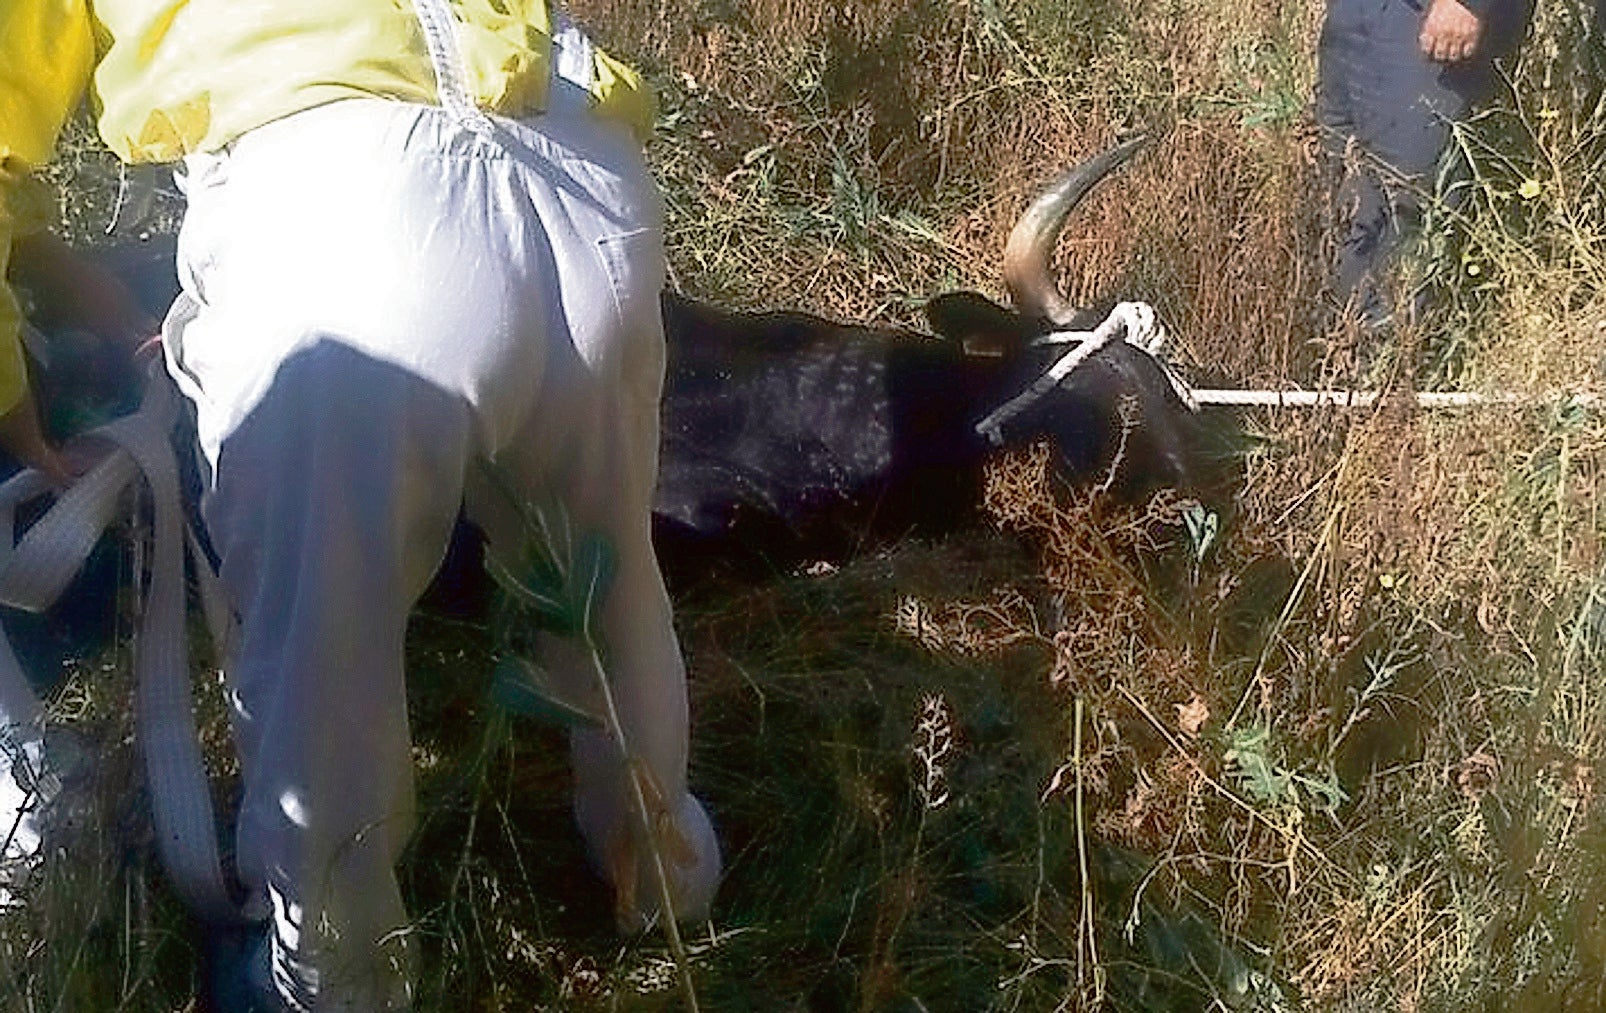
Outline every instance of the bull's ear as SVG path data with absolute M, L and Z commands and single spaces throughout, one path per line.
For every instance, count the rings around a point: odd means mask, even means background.
M 975 292 L 950 292 L 937 296 L 926 304 L 924 313 L 936 334 L 961 344 L 968 355 L 998 357 L 1013 354 L 1023 347 L 1030 336 L 1031 326 L 1019 315 Z

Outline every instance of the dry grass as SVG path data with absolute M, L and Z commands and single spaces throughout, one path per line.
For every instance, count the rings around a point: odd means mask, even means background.
M 1606 141 L 1598 49 L 1572 3 L 1544 6 L 1508 95 L 1457 138 L 1476 170 L 1470 201 L 1434 215 L 1408 271 L 1435 293 L 1438 311 L 1397 337 L 1392 381 L 1525 393 L 1534 403 L 1431 416 L 1395 402 L 1369 413 L 1243 414 L 1242 485 L 1229 502 L 1194 505 L 1170 496 L 1130 509 L 1052 487 L 1033 453 L 997 462 L 988 503 L 1009 534 L 899 547 L 842 568 L 680 604 L 698 714 L 693 778 L 710 800 L 732 860 L 715 933 L 690 941 L 705 1008 L 843 1010 L 1258 1009 L 1600 1009 L 1606 985 L 1606 824 L 1598 798 L 1606 741 L 1602 486 L 1606 421 L 1563 393 L 1599 389 L 1606 364 Z M 651 152 L 668 197 L 672 268 L 683 289 L 743 306 L 797 306 L 845 318 L 911 324 L 924 297 L 959 284 L 998 294 L 1001 239 L 1036 182 L 1121 135 L 1145 129 L 1156 143 L 1077 214 L 1061 247 L 1061 277 L 1076 299 L 1145 298 L 1159 307 L 1195 380 L 1249 385 L 1330 382 L 1349 370 L 1356 338 L 1323 324 L 1324 220 L 1307 112 L 1318 5 L 1247 0 L 863 0 L 585 0 L 572 6 L 614 50 L 646 68 L 663 94 L 664 128 Z M 615 942 L 568 825 L 556 735 L 487 716 L 485 631 L 424 617 L 411 644 L 426 819 L 405 871 L 428 957 L 422 1009 L 673 1008 L 675 981 L 654 941 Z M 140 850 L 107 841 L 46 906 L 0 923 L 4 1008 L 179 1009 L 188 998 L 195 947 Z
M 1159 858 L 1149 890 L 1206 912 L 1213 927 L 1312 1004 L 1337 1008 L 1459 1008 L 1471 1002 L 1589 1004 L 1591 936 L 1572 927 L 1594 858 L 1583 847 L 1600 746 L 1577 630 L 1590 626 L 1599 565 L 1600 420 L 1559 403 L 1434 417 L 1391 404 L 1368 415 L 1252 416 L 1244 421 L 1259 437 L 1224 540 L 1200 566 L 1175 563 L 1188 544 L 1172 503 L 1137 518 L 1049 496 L 1026 464 L 994 502 L 1003 522 L 1031 532 L 1045 547 L 1036 600 L 1018 589 L 940 604 L 909 598 L 899 618 L 928 647 L 968 657 L 989 644 L 1039 644 L 1045 680 L 1086 700 L 1095 730 L 1080 762 L 1105 839 Z M 1323 210 L 1305 117 L 1313 7 L 990 4 L 881 3 L 809 10 L 699 7 L 700 17 L 663 18 L 659 6 L 601 5 L 590 13 L 675 82 L 670 113 L 691 126 L 665 147 L 683 285 L 750 305 L 786 302 L 844 316 L 902 320 L 921 295 L 958 282 L 995 292 L 998 239 L 1033 183 L 1058 165 L 1135 126 L 1159 132 L 1158 144 L 1072 223 L 1060 267 L 1075 296 L 1142 295 L 1162 309 L 1199 377 L 1245 384 L 1322 383 L 1349 370 L 1355 337 L 1322 327 Z M 1520 102 L 1499 105 L 1460 139 L 1477 167 L 1474 199 L 1457 215 L 1436 216 L 1416 271 L 1439 291 L 1442 312 L 1398 340 L 1431 379 L 1542 396 L 1600 381 L 1600 118 L 1577 93 L 1576 12 L 1550 10 L 1514 77 Z M 799 203 L 834 213 L 825 242 L 789 211 Z M 1210 714 L 1196 738 L 1181 728 L 1187 707 Z M 1547 953 L 1539 939 L 1557 932 L 1568 940 Z

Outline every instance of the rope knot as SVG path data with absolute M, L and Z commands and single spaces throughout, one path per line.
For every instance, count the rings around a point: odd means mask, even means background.
M 1091 331 L 1062 330 L 1041 336 L 1032 343 L 1036 346 L 1069 344 L 1073 346 L 1046 369 L 1042 375 L 1019 394 L 992 411 L 976 425 L 975 430 L 997 447 L 1003 446 L 1002 427 L 1058 386 L 1095 353 L 1119 338 L 1153 358 L 1182 402 L 1192 411 L 1199 410 L 1190 389 L 1163 357 L 1169 341 L 1153 307 L 1144 301 L 1117 303 L 1104 321 Z

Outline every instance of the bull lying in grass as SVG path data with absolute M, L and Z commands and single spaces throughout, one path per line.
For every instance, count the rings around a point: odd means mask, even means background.
M 1061 381 L 1045 386 L 1041 380 L 1066 347 L 1044 339 L 1055 332 L 1090 328 L 1101 316 L 1070 305 L 1049 277 L 1048 260 L 1065 220 L 1089 189 L 1131 157 L 1136 141 L 1110 149 L 1060 176 L 1024 214 L 1010 236 L 1003 269 L 1014 311 L 967 291 L 939 294 L 925 309 L 936 337 L 906 330 L 848 325 L 797 312 L 733 312 L 669 292 L 662 301 L 668 351 L 656 536 L 670 579 L 685 578 L 721 560 L 747 570 L 786 569 L 805 559 L 840 559 L 869 540 L 952 530 L 978 510 L 983 462 L 995 449 L 1049 441 L 1064 479 L 1102 481 L 1129 497 L 1159 486 L 1191 486 L 1200 436 L 1198 422 L 1177 397 L 1163 371 L 1147 354 L 1119 340 L 1098 352 Z M 146 304 L 159 311 L 176 294 L 171 237 L 103 255 Z M 1039 395 L 984 437 L 977 425 L 1036 384 Z M 447 570 L 477 555 L 471 535 L 457 539 Z
M 1200 432 L 1154 359 L 1122 341 L 1109 345 L 1000 426 L 994 440 L 978 433 L 978 424 L 1033 385 L 1065 354 L 1066 346 L 1042 339 L 1057 331 L 1091 329 L 1103 316 L 1070 305 L 1050 279 L 1047 260 L 1067 216 L 1089 189 L 1132 155 L 1135 140 L 1092 158 L 1057 179 L 1015 225 L 1006 251 L 1004 273 L 1015 311 L 968 291 L 939 294 L 925 308 L 936 338 L 909 331 L 838 324 L 799 312 L 736 313 L 670 293 L 663 302 L 669 353 L 657 522 L 658 543 L 672 574 L 708 552 L 786 564 L 802 558 L 841 558 L 870 537 L 947 531 L 976 514 L 983 462 L 996 449 L 1049 441 L 1064 479 L 1106 481 L 1129 497 L 1160 486 L 1191 486 Z

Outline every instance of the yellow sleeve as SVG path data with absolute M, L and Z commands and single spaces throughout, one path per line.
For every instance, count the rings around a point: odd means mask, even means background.
M 598 109 L 604 117 L 626 124 L 643 145 L 649 140 L 654 130 L 658 109 L 654 92 L 645 83 L 638 72 L 598 49 L 595 53 L 595 74 L 594 97 Z
M 13 239 L 42 229 L 50 222 L 49 201 L 42 198 L 40 185 L 31 178 L 31 169 L 48 161 L 63 123 L 83 97 L 95 60 L 94 28 L 85 0 L 0 0 L 0 415 L 19 404 L 28 385 L 20 345 L 21 311 L 7 279 Z

